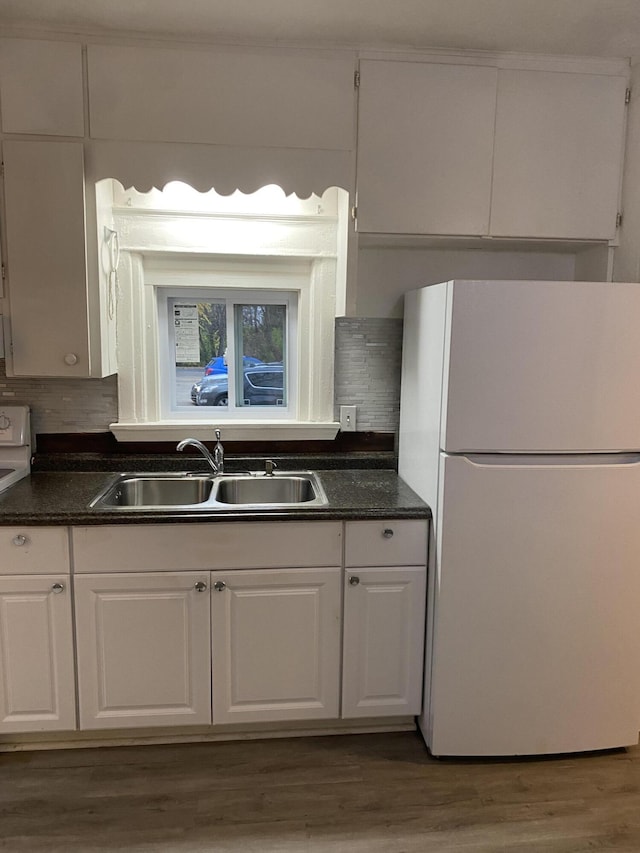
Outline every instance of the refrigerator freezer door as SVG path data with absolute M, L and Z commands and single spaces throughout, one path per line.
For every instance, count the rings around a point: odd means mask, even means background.
M 444 368 L 445 398 L 442 414 L 441 448 L 449 452 L 559 452 L 639 450 L 640 446 L 640 284 L 618 284 L 591 282 L 457 281 L 448 283 L 447 350 Z
M 445 494 L 436 520 L 437 541 L 431 598 L 432 610 L 431 667 L 427 666 L 427 706 L 420 726 L 434 755 L 524 755 L 594 750 L 637 743 L 640 724 L 640 627 L 640 463 L 590 464 L 577 460 L 534 466 L 530 460 L 504 459 L 505 464 L 483 464 L 442 454 L 440 471 Z

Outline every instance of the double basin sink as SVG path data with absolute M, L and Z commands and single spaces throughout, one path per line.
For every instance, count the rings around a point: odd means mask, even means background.
M 289 472 L 270 475 L 262 473 L 225 474 L 220 475 L 193 473 L 123 473 L 98 494 L 89 505 L 93 508 L 107 510 L 176 510 L 201 511 L 286 508 L 292 505 L 302 505 L 306 508 L 327 505 L 327 499 L 317 474 L 311 472 Z

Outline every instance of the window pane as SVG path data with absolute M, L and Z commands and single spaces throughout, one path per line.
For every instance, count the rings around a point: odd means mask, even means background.
M 235 354 L 236 374 L 236 402 L 238 406 L 286 406 L 286 377 L 285 368 L 287 307 L 282 304 L 243 304 L 235 306 L 234 326 L 236 350 Z
M 226 352 L 227 348 L 226 307 L 223 301 L 187 300 L 174 300 L 172 306 L 175 348 L 176 402 L 177 406 L 198 405 L 228 405 L 227 367 Z

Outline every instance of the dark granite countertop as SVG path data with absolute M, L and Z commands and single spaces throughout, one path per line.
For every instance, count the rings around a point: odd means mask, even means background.
M 310 465 L 304 470 L 317 470 L 328 500 L 328 506 L 312 508 L 293 505 L 285 510 L 179 511 L 169 509 L 160 511 L 89 509 L 89 503 L 117 474 L 106 471 L 36 471 L 0 494 L 0 525 L 98 525 L 109 524 L 232 521 L 295 520 L 335 520 L 389 518 L 430 518 L 430 509 L 391 469 L 366 469 L 320 470 Z M 184 466 L 184 458 L 182 470 L 191 470 L 191 466 Z

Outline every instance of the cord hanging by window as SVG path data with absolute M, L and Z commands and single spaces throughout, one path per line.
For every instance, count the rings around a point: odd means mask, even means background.
M 115 301 L 118 284 L 118 276 L 117 272 L 120 256 L 120 250 L 118 232 L 105 226 L 105 239 L 108 250 L 108 283 L 107 306 L 109 320 L 115 317 Z

